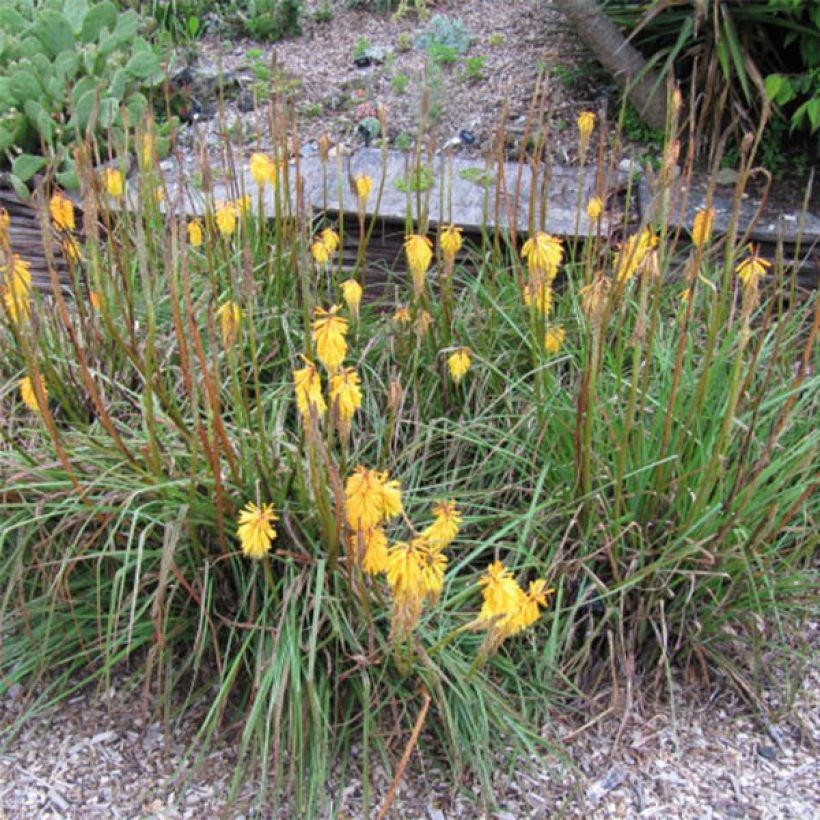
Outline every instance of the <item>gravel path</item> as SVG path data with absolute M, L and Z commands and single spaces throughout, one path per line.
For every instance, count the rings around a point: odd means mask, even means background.
M 537 764 L 519 760 L 515 778 L 505 777 L 502 765 L 493 788 L 498 807 L 490 815 L 481 811 L 477 785 L 465 784 L 455 795 L 443 775 L 416 754 L 399 791 L 390 816 L 434 820 L 453 818 L 585 817 L 820 818 L 820 676 L 815 669 L 801 692 L 793 717 L 764 729 L 728 690 L 717 687 L 707 699 L 703 690 L 679 690 L 674 712 L 668 703 L 643 707 L 623 721 L 620 707 L 608 708 L 612 698 L 603 693 L 592 706 L 600 717 L 582 726 L 563 718 L 550 724 L 550 734 L 562 738 L 578 771 L 573 773 L 556 759 Z M 173 778 L 176 771 L 192 774 L 182 760 L 194 736 L 195 714 L 169 732 L 161 722 L 143 718 L 140 689 L 123 678 L 101 695 L 93 686 L 31 720 L 14 740 L 0 747 L 0 818 L 82 818 L 153 817 L 174 818 L 294 816 L 270 803 L 261 810 L 253 805 L 258 785 L 248 778 L 233 806 L 225 803 L 235 758 L 234 746 L 227 737 L 215 743 L 184 791 Z M 344 817 L 362 817 L 361 784 L 350 777 L 341 789 L 331 782 L 328 793 L 341 798 L 335 810 Z M 13 693 L 0 702 L 0 726 L 8 726 L 20 711 Z M 387 793 L 390 774 L 373 767 L 373 789 L 379 800 Z

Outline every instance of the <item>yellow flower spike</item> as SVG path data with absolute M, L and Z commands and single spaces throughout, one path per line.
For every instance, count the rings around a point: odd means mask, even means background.
M 30 264 L 16 254 L 13 254 L 10 270 L 8 265 L 0 265 L 0 271 L 2 282 L 0 289 L 5 307 L 11 321 L 16 324 L 28 319 L 30 315 L 31 281 Z
M 771 267 L 771 263 L 760 256 L 758 251 L 750 244 L 748 250 L 750 255 L 739 263 L 736 268 L 736 274 L 744 287 L 748 289 L 756 290 L 759 284 L 759 280 L 767 274 L 767 269 Z
M 423 309 L 418 312 L 415 327 L 416 334 L 420 342 L 425 337 L 432 323 L 432 315 L 426 310 Z
M 325 227 L 320 234 L 320 239 L 324 244 L 329 254 L 333 254 L 341 245 L 341 240 L 338 234 L 331 227 Z
M 309 420 L 313 411 L 319 419 L 326 412 L 326 405 L 323 394 L 320 374 L 314 363 L 303 357 L 306 367 L 292 371 L 295 388 L 297 404 L 300 413 L 305 420 Z
M 252 154 L 249 161 L 249 165 L 251 176 L 258 187 L 263 188 L 268 184 L 275 187 L 277 176 L 276 162 L 267 154 L 257 152 Z
M 581 154 L 585 153 L 588 147 L 590 138 L 595 126 L 595 122 L 596 118 L 594 113 L 589 111 L 585 111 L 580 113 L 577 119 L 577 123 L 579 131 L 579 143 Z
M 485 622 L 492 621 L 500 616 L 508 616 L 517 606 L 519 599 L 519 587 L 509 571 L 502 562 L 497 561 L 487 567 L 484 575 L 478 580 L 478 584 L 482 589 L 483 604 L 478 619 Z
M 355 177 L 355 182 L 356 192 L 361 208 L 365 208 L 372 189 L 373 182 L 371 177 L 365 174 L 361 174 Z
M 252 205 L 252 199 L 250 193 L 233 200 L 229 203 L 235 207 L 237 215 L 245 216 L 250 212 Z
M 153 132 L 150 131 L 143 134 L 141 141 L 140 158 L 142 167 L 145 168 L 152 166 L 156 163 L 158 156 L 156 138 Z
M 406 637 L 417 625 L 421 615 L 425 599 L 431 594 L 427 588 L 436 585 L 437 565 L 433 566 L 431 579 L 428 568 L 430 564 L 428 548 L 423 539 L 417 538 L 408 543 L 399 541 L 390 548 L 387 559 L 386 576 L 390 588 L 393 601 L 392 618 L 392 634 L 398 638 Z
M 697 210 L 693 220 L 692 237 L 692 241 L 696 248 L 701 248 L 708 243 L 711 237 L 715 212 L 713 208 L 703 208 Z
M 344 281 L 341 285 L 343 298 L 351 315 L 354 320 L 358 320 L 360 305 L 363 293 L 363 289 L 356 280 L 351 278 Z
M 10 217 L 8 211 L 4 208 L 0 208 L 0 247 L 8 247 L 9 241 Z
M 366 573 L 375 575 L 385 571 L 388 563 L 388 539 L 382 527 L 375 526 L 363 532 L 362 537 L 364 545 L 364 553 L 361 563 L 362 569 Z M 353 533 L 350 537 L 352 543 L 358 543 L 358 535 Z
M 37 414 L 41 412 L 38 400 L 34 381 L 30 376 L 26 376 L 19 382 L 19 389 L 21 398 L 25 405 L 33 412 Z M 37 378 L 40 389 L 44 398 L 47 400 L 48 394 L 46 385 L 41 375 L 38 375 Z
M 548 283 L 554 279 L 562 262 L 564 251 L 561 240 L 542 231 L 538 231 L 527 239 L 522 247 L 521 254 L 526 261 L 530 273 L 545 277 Z
M 79 262 L 81 258 L 81 248 L 75 236 L 65 236 L 61 243 L 61 247 L 67 259 L 75 263 Z
M 434 522 L 423 531 L 422 535 L 433 548 L 441 549 L 449 545 L 457 536 L 462 523 L 462 513 L 457 509 L 455 500 L 437 503 L 433 508 Z
M 252 502 L 248 502 L 240 513 L 238 520 L 237 536 L 240 541 L 243 554 L 253 560 L 259 560 L 267 556 L 270 550 L 272 542 L 278 536 L 272 523 L 279 519 L 275 514 L 273 504 L 264 504 L 260 507 Z
M 587 215 L 590 222 L 594 222 L 599 219 L 603 212 L 604 204 L 602 199 L 596 195 L 590 198 L 587 204 Z
M 652 233 L 651 228 L 645 228 L 641 233 L 630 236 L 620 247 L 616 261 L 615 276 L 618 282 L 626 282 L 630 281 L 651 255 L 658 244 L 658 237 Z
M 203 240 L 203 231 L 201 221 L 198 219 L 193 219 L 187 223 L 187 236 L 192 247 L 201 247 Z
M 392 318 L 394 322 L 401 324 L 405 324 L 409 323 L 411 319 L 409 311 L 407 307 L 402 306 L 397 309 Z
M 52 196 L 49 202 L 49 209 L 52 222 L 56 229 L 62 231 L 73 231 L 75 228 L 75 221 L 74 208 L 73 204 L 61 191 L 57 190 Z
M 330 254 L 326 245 L 320 239 L 311 244 L 310 251 L 316 264 L 321 267 L 327 264 L 329 260 Z
M 236 229 L 237 223 L 237 211 L 236 206 L 232 203 L 225 203 L 217 209 L 215 216 L 217 227 L 220 233 L 224 237 L 228 237 L 232 235 Z
M 560 351 L 565 338 L 565 330 L 563 326 L 559 324 L 550 326 L 546 331 L 544 343 L 545 350 L 548 354 L 552 355 Z
M 354 530 L 366 530 L 379 524 L 384 523 L 398 515 L 403 511 L 399 481 L 388 479 L 388 473 L 371 470 L 359 465 L 347 479 L 345 487 L 347 523 Z
M 344 426 L 348 426 L 356 411 L 361 405 L 361 380 L 354 368 L 343 368 L 331 377 L 329 392 L 331 404 L 337 408 L 340 420 Z
M 471 352 L 469 348 L 463 347 L 453 353 L 447 360 L 448 366 L 452 379 L 458 385 L 469 369 L 471 364 Z
M 456 255 L 462 247 L 462 228 L 452 225 L 450 225 L 441 232 L 439 239 L 439 245 L 446 264 L 452 264 Z
M 341 305 L 334 305 L 327 311 L 318 307 L 314 308 L 314 320 L 312 324 L 312 338 L 316 348 L 316 355 L 331 375 L 335 372 L 343 361 L 347 351 L 347 344 L 345 338 L 348 331 L 348 320 L 335 314 L 341 309 Z
M 102 302 L 100 295 L 97 291 L 90 291 L 89 296 L 89 302 L 93 310 L 97 311 L 101 308 Z
M 547 316 L 552 312 L 553 296 L 553 292 L 551 286 L 538 282 L 528 282 L 525 287 L 524 292 L 524 304 L 528 307 L 534 300 L 535 308 L 542 316 Z
M 241 327 L 242 315 L 241 307 L 236 303 L 231 300 L 222 304 L 217 311 L 216 315 L 219 320 L 223 343 L 226 348 L 232 347 L 236 340 Z
M 425 548 L 419 550 L 422 564 L 422 583 L 426 599 L 433 603 L 438 601 L 442 591 L 448 560 L 442 551 L 442 547 L 434 547 L 428 543 Z
M 104 172 L 103 179 L 108 195 L 115 199 L 122 197 L 124 190 L 124 178 L 123 174 L 119 169 L 113 168 L 107 168 Z
M 406 236 L 404 245 L 408 267 L 411 273 L 415 295 L 420 296 L 424 289 L 425 277 L 432 261 L 433 254 L 431 241 L 428 237 L 416 234 Z

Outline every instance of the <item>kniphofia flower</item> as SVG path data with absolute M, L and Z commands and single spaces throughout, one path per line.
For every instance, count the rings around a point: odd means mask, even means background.
M 621 245 L 616 262 L 616 279 L 620 282 L 628 282 L 647 260 L 658 244 L 658 238 L 648 227 L 639 233 L 631 236 Z
M 25 405 L 33 412 L 39 414 L 40 412 L 40 406 L 37 397 L 34 380 L 30 376 L 26 376 L 19 382 L 19 388 L 21 397 Z M 44 399 L 47 399 L 48 393 L 46 385 L 41 375 L 38 374 L 35 378 L 37 379 L 39 387 Z
M 521 254 L 526 261 L 530 274 L 545 278 L 547 283 L 551 282 L 557 274 L 558 269 L 563 259 L 563 246 L 561 240 L 542 231 L 538 231 L 528 238 L 522 247 Z
M 30 312 L 30 299 L 31 283 L 30 264 L 16 254 L 13 254 L 10 267 L 6 265 L 0 265 L 0 271 L 1 276 L 0 290 L 6 310 L 12 322 L 17 323 L 28 319 Z
M 150 130 L 142 135 L 141 141 L 140 156 L 141 164 L 144 169 L 155 164 L 157 159 L 157 146 L 155 134 Z
M 350 534 L 350 543 L 358 548 L 360 538 L 363 545 L 363 554 L 361 558 L 361 564 L 363 571 L 369 574 L 377 574 L 385 571 L 387 567 L 388 551 L 388 539 L 383 529 L 377 525 L 366 530 Z
M 440 549 L 446 547 L 456 538 L 462 523 L 462 514 L 457 508 L 455 500 L 437 503 L 433 508 L 434 522 L 423 531 L 422 535 L 432 546 Z
M 713 208 L 703 208 L 697 210 L 694 216 L 692 232 L 692 241 L 696 248 L 701 248 L 709 241 L 711 237 L 715 212 Z
M 547 353 L 552 355 L 558 352 L 562 347 L 565 337 L 565 331 L 564 326 L 560 325 L 551 325 L 547 330 L 545 334 L 544 346 Z
M 242 315 L 241 307 L 234 301 L 229 301 L 224 303 L 217 311 L 217 317 L 219 321 L 224 346 L 227 348 L 232 346 L 236 340 L 241 325 Z
M 122 196 L 124 192 L 124 176 L 120 170 L 115 168 L 108 168 L 104 170 L 103 180 L 109 196 L 116 199 Z
M 444 565 L 438 560 L 431 561 L 429 546 L 424 538 L 417 538 L 407 542 L 398 542 L 390 548 L 387 559 L 386 576 L 390 588 L 393 601 L 392 618 L 392 631 L 394 636 L 398 638 L 406 637 L 415 628 L 420 618 L 425 600 L 428 596 L 436 594 L 433 590 L 443 584 L 443 573 L 446 560 L 443 555 Z
M 351 278 L 342 282 L 341 286 L 343 298 L 354 320 L 358 320 L 360 305 L 363 293 L 363 289 L 356 280 Z
M 237 208 L 233 203 L 229 202 L 221 205 L 217 210 L 215 216 L 217 227 L 222 236 L 228 237 L 234 233 L 237 223 Z
M 335 314 L 341 309 L 341 305 L 334 305 L 327 311 L 318 307 L 314 308 L 314 320 L 312 324 L 312 336 L 316 349 L 316 354 L 321 362 L 331 374 L 335 372 L 343 361 L 347 351 L 347 344 L 345 338 L 348 331 L 348 320 Z
M 256 152 L 251 155 L 249 163 L 250 172 L 253 179 L 257 186 L 261 188 L 268 184 L 273 186 L 276 184 L 277 170 L 274 160 L 268 155 L 260 152 Z
M 67 259 L 76 263 L 81 259 L 81 248 L 75 236 L 69 235 L 63 237 L 61 243 L 61 247 Z
M 447 362 L 450 373 L 453 380 L 457 385 L 460 382 L 469 369 L 471 364 L 471 357 L 469 348 L 464 347 L 457 350 L 448 358 Z
M 10 217 L 8 211 L 4 208 L 0 208 L 0 249 L 8 248 L 9 243 Z
M 403 511 L 399 481 L 388 479 L 388 473 L 368 469 L 359 465 L 345 483 L 346 509 L 346 516 L 349 526 L 355 530 L 365 530 L 388 521 Z
M 603 212 L 603 202 L 601 198 L 597 196 L 592 196 L 587 204 L 587 215 L 590 222 L 594 222 L 599 219 Z
M 334 253 L 340 246 L 341 242 L 339 235 L 331 227 L 325 227 L 320 234 L 320 238 L 330 254 Z
M 581 306 L 583 311 L 594 328 L 600 325 L 605 315 L 611 287 L 611 282 L 601 271 L 595 277 L 591 283 L 580 289 Z
M 57 229 L 61 231 L 73 231 L 75 228 L 74 204 L 57 189 L 49 201 L 49 209 L 52 222 Z
M 272 541 L 278 536 L 273 524 L 279 518 L 274 514 L 274 504 L 264 504 L 260 507 L 249 501 L 239 515 L 237 533 L 244 556 L 254 560 L 259 560 L 265 557 L 270 550 Z
M 330 398 L 332 405 L 336 407 L 342 425 L 346 430 L 356 411 L 361 405 L 361 380 L 354 368 L 341 368 L 330 378 Z
M 452 264 L 456 255 L 462 246 L 461 228 L 453 225 L 450 225 L 441 232 L 439 239 L 439 243 L 444 260 L 448 264 Z
M 323 394 L 320 374 L 314 363 L 304 358 L 305 367 L 292 371 L 295 387 L 297 406 L 304 419 L 309 420 L 313 411 L 320 418 L 326 410 L 326 405 Z
M 408 308 L 404 306 L 397 309 L 392 318 L 394 322 L 398 323 L 403 324 L 409 323 L 411 318 Z
M 203 239 L 203 231 L 201 221 L 198 219 L 194 219 L 187 223 L 187 233 L 190 244 L 194 247 L 198 247 L 202 245 Z
M 591 135 L 595 125 L 595 115 L 593 112 L 585 111 L 580 113 L 577 119 L 577 123 L 579 131 L 579 150 L 582 157 L 586 152 L 588 148 Z
M 330 254 L 326 245 L 320 240 L 312 242 L 310 249 L 312 255 L 317 265 L 321 267 L 327 264 Z
M 553 294 L 552 287 L 548 284 L 537 279 L 535 281 L 531 280 L 525 284 L 524 293 L 524 304 L 528 307 L 534 303 L 536 309 L 542 316 L 547 316 L 551 313 L 553 301 Z
M 359 200 L 360 208 L 364 208 L 365 207 L 371 192 L 373 182 L 371 177 L 365 174 L 361 174 L 355 177 L 355 181 L 356 193 Z
M 423 309 L 418 312 L 415 325 L 416 334 L 420 342 L 426 335 L 432 322 L 432 316 L 427 310 Z
M 744 288 L 757 289 L 759 280 L 767 274 L 767 269 L 771 267 L 771 263 L 767 260 L 761 257 L 751 244 L 748 248 L 750 255 L 739 263 L 736 268 L 736 273 Z
M 427 237 L 416 233 L 406 236 L 404 245 L 408 267 L 411 273 L 415 295 L 420 296 L 424 289 L 425 277 L 431 263 L 433 254 L 431 240 Z

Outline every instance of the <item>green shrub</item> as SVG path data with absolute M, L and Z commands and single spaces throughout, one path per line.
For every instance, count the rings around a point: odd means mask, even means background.
M 442 61 L 451 62 L 468 50 L 471 42 L 472 37 L 459 18 L 451 18 L 437 13 L 431 19 L 427 27 L 415 39 L 415 47 L 443 57 Z
M 149 110 L 144 90 L 159 83 L 163 77 L 161 62 L 148 43 L 140 36 L 141 18 L 133 11 L 120 12 L 112 2 L 87 3 L 83 0 L 57 0 L 35 7 L 25 0 L 14 0 L 0 9 L 0 164 L 11 164 L 12 180 L 18 188 L 49 163 L 62 186 L 70 187 L 76 184 L 70 146 L 89 134 L 110 134 L 115 144 L 121 146 L 127 124 L 133 127 Z

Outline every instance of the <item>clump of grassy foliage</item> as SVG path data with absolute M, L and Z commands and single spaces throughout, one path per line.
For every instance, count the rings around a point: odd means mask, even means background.
M 607 231 L 567 248 L 547 317 L 523 301 L 527 277 L 516 232 L 496 229 L 447 265 L 439 252 L 420 292 L 399 281 L 397 302 L 382 293 L 366 299 L 350 328 L 348 360 L 361 375 L 363 402 L 346 437 L 298 418 L 291 374 L 312 351 L 311 310 L 342 303 L 340 255 L 318 267 L 309 250 L 326 217 L 312 222 L 290 196 L 298 169 L 286 163 L 286 126 L 276 117 L 274 218 L 239 206 L 235 230 L 220 232 L 213 201 L 202 218 L 203 244 L 192 244 L 177 201 L 157 202 L 165 181 L 148 151 L 126 195 L 134 207 L 115 209 L 92 168 L 90 147 L 77 153 L 85 222 L 79 258 L 71 263 L 74 293 L 35 294 L 30 320 L 0 319 L 0 588 L 1 688 L 22 682 L 47 703 L 129 661 L 164 701 L 188 704 L 215 691 L 198 739 L 205 742 L 228 719 L 241 721 L 240 759 L 261 765 L 265 783 L 311 817 L 323 803 L 329 765 L 359 745 L 367 790 L 369 756 L 377 753 L 394 772 L 421 719 L 423 748 L 446 758 L 457 774 L 470 767 L 488 788 L 498 751 L 512 746 L 537 752 L 546 746 L 539 728 L 549 704 L 643 671 L 666 681 L 673 666 L 726 670 L 751 697 L 764 680 L 763 653 L 798 637 L 800 620 L 817 599 L 811 562 L 817 539 L 818 303 L 796 299 L 793 260 L 780 259 L 761 283 L 761 304 L 748 299 L 734 272 L 745 246 L 734 214 L 725 237 L 691 244 L 669 224 L 680 191 L 667 164 L 659 177 L 657 221 L 645 226 L 659 243 L 630 281 L 614 282 L 595 313 L 582 289 L 621 266 Z M 384 470 L 401 483 L 408 520 L 424 521 L 432 499 L 456 499 L 465 521 L 450 553 L 443 591 L 399 651 L 391 638 L 389 597 L 381 581 L 363 576 L 343 547 L 343 483 L 357 463 Z M 499 559 L 522 580 L 545 576 L 556 592 L 540 622 L 479 664 L 483 635 L 470 627 L 480 606 L 479 576 Z M 249 561 L 238 548 L 235 518 L 248 499 L 275 504 L 278 538 L 264 561 Z M 222 334 L 217 309 L 229 300 L 241 306 L 241 325 L 235 334 Z M 448 373 L 446 359 L 459 348 L 469 348 L 472 365 L 457 385 Z M 336 226 L 363 245 L 373 227 L 364 212 Z M 42 376 L 44 386 L 29 409 L 19 397 L 19 381 Z M 754 164 L 750 150 L 743 156 L 736 203 Z M 544 172 L 544 144 L 537 140 L 529 161 Z M 420 210 L 412 232 L 435 236 Z M 545 347 L 545 335 L 561 326 L 563 341 Z M 47 220 L 47 192 L 39 191 L 42 219 Z M 243 162 L 228 149 L 227 169 Z M 378 179 L 369 206 L 378 206 Z

